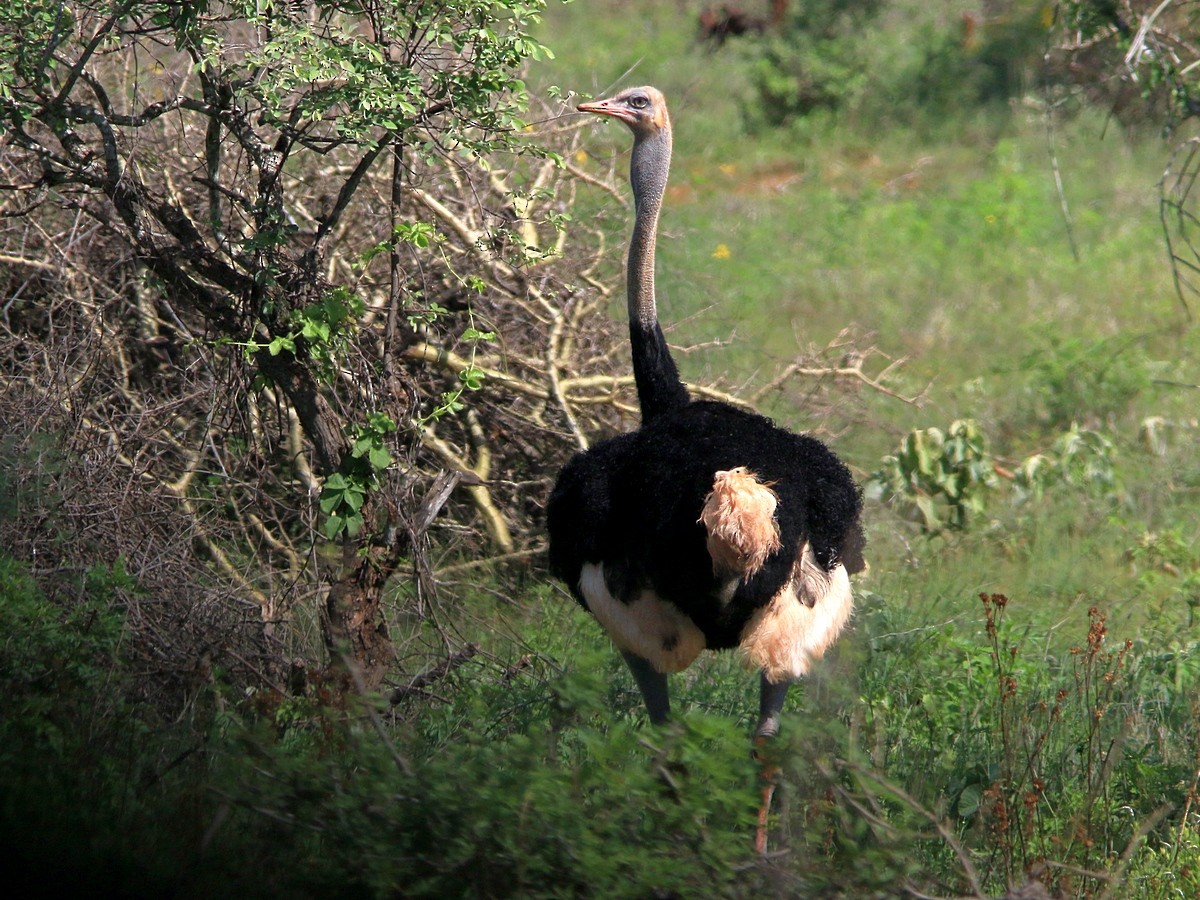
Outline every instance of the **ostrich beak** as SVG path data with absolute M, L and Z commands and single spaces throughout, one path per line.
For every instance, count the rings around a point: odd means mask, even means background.
M 602 100 L 579 104 L 576 110 L 582 112 L 614 117 L 628 124 L 632 125 L 637 121 L 634 113 L 626 107 L 616 104 L 611 100 Z

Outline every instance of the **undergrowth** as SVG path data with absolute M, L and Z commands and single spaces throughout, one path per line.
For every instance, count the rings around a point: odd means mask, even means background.
M 835 795 L 845 807 L 830 834 L 859 836 L 859 844 L 897 850 L 909 844 L 918 862 L 901 854 L 886 867 L 911 888 L 992 896 L 1034 877 L 1063 897 L 1193 896 L 1200 885 L 1197 779 L 1200 762 L 1200 643 L 1194 639 L 1164 652 L 1130 638 L 1111 640 L 1104 611 L 1092 606 L 1082 621 L 1071 622 L 1077 641 L 1064 651 L 1048 649 L 1035 628 L 1011 621 L 1009 597 L 983 593 L 981 614 L 939 626 L 920 625 L 884 606 L 870 611 L 870 660 L 862 667 L 861 706 L 853 712 L 847 759 L 837 761 Z
M 1200 808 L 1196 792 L 1200 750 L 1200 650 L 1194 636 L 1166 650 L 1112 635 L 1100 608 L 1069 624 L 1071 646 L 1050 647 L 1001 593 L 982 594 L 982 604 L 937 627 L 921 614 L 867 594 L 857 632 L 794 701 L 782 738 L 766 752 L 785 771 L 771 830 L 775 856 L 756 860 L 751 850 L 759 776 L 742 721 L 726 711 L 747 704 L 747 684 L 728 657 L 717 657 L 680 687 L 678 722 L 658 730 L 644 726 L 635 696 L 611 697 L 617 665 L 593 629 L 558 647 L 570 665 L 497 665 L 504 653 L 480 652 L 442 680 L 421 705 L 356 698 L 333 680 L 313 678 L 297 693 L 235 693 L 218 677 L 201 692 L 187 721 L 161 722 L 130 701 L 131 675 L 120 654 L 121 592 L 132 589 L 117 564 L 72 583 L 82 601 L 68 608 L 43 594 L 20 567 L 5 559 L 0 567 L 3 698 L 2 830 L 18 869 L 41 872 L 48 893 L 99 884 L 126 896 L 417 897 L 744 896 L 765 890 L 813 897 L 894 895 L 896 890 L 994 895 L 1033 876 L 1065 896 L 1193 896 L 1200 877 Z M 531 632 L 563 626 L 562 611 L 549 605 L 541 615 L 525 612 Z

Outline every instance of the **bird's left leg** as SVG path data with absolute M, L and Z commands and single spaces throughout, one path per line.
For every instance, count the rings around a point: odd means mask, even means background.
M 642 694 L 651 723 L 655 725 L 662 725 L 668 720 L 670 706 L 667 676 L 658 670 L 646 659 L 631 652 L 622 650 L 622 654 Z
M 779 717 L 792 681 L 784 680 L 777 683 L 769 681 L 765 673 L 760 676 L 760 714 L 758 724 L 755 731 L 755 738 L 765 738 L 772 737 L 779 732 Z
M 791 683 L 788 679 L 777 683 L 771 682 L 763 672 L 760 678 L 760 717 L 755 732 L 755 744 L 761 746 L 779 732 L 779 718 Z M 769 814 L 780 768 L 762 754 L 757 754 L 761 765 L 762 791 L 762 801 L 759 810 L 755 841 L 755 851 L 761 855 L 766 855 Z

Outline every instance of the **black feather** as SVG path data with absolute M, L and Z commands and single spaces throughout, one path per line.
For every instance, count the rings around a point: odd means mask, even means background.
M 819 563 L 828 570 L 842 562 L 851 573 L 862 569 L 861 495 L 845 465 L 818 439 L 780 429 L 767 418 L 723 404 L 700 401 L 658 415 L 636 432 L 614 437 L 576 455 L 562 471 L 548 504 L 551 568 L 583 603 L 577 584 L 584 563 L 603 563 L 613 596 L 626 601 L 639 589 L 648 587 L 683 611 L 702 631 L 711 650 L 735 646 L 748 619 L 790 578 L 800 546 L 808 540 Z M 782 546 L 756 575 L 740 585 L 729 603 L 721 603 L 722 580 L 714 575 L 706 544 L 706 533 L 698 519 L 716 472 L 745 465 L 779 494 L 777 516 Z
M 647 328 L 636 321 L 630 321 L 630 336 L 634 374 L 643 422 L 648 422 L 672 410 L 681 408 L 689 403 L 689 397 L 683 384 L 660 327 L 657 323 L 651 328 Z

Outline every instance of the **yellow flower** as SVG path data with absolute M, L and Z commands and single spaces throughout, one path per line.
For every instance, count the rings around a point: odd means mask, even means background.
M 723 164 L 719 166 L 719 170 L 724 174 L 728 176 L 732 175 L 738 170 L 735 164 Z
M 717 245 L 712 254 L 713 259 L 727 259 L 731 257 L 731 253 L 729 248 L 726 244 L 722 243 Z
M 984 217 L 986 222 L 989 224 L 995 224 L 997 221 L 997 216 L 993 214 L 989 214 Z
M 585 163 L 588 159 L 588 155 L 586 151 L 581 149 L 577 151 L 575 155 L 575 159 L 576 163 L 581 165 Z

